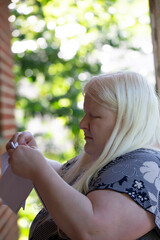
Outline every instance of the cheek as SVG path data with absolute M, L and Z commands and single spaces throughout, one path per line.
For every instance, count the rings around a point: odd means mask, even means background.
M 93 119 L 90 123 L 90 131 L 94 138 L 95 137 L 97 136 L 100 137 L 100 135 L 104 142 L 104 139 L 106 139 L 106 141 L 111 134 L 114 128 L 115 124 L 115 119 L 108 119 L 110 120 L 102 119 Z
M 90 130 L 91 134 L 96 135 L 97 135 L 99 131 L 98 130 L 100 129 L 101 125 L 98 121 L 95 120 L 97 119 L 93 119 L 90 123 Z
M 101 123 L 96 122 L 96 124 L 94 123 L 90 124 L 90 132 L 93 138 L 95 144 L 96 142 L 96 145 L 104 145 L 104 142 L 106 138 L 107 132 L 106 134 L 106 129 L 104 129 L 104 128 L 101 124 Z
M 102 143 L 102 141 L 104 145 L 107 142 L 111 135 L 114 128 L 114 124 L 110 123 L 107 124 L 106 122 L 100 122 L 94 125 L 91 125 L 91 130 L 93 135 L 98 138 L 97 140 Z

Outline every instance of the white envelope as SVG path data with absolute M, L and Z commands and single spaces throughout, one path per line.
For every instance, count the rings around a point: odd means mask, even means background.
M 31 181 L 27 179 L 20 177 L 14 174 L 13 173 L 9 164 L 8 163 L 8 157 L 9 159 L 8 153 L 4 153 L 1 157 L 1 170 L 2 176 L 0 180 L 0 198 L 2 198 L 4 204 L 8 205 L 11 208 L 13 212 L 17 214 L 20 208 L 23 207 L 24 209 L 25 205 L 25 201 L 32 190 L 33 189 L 33 185 Z

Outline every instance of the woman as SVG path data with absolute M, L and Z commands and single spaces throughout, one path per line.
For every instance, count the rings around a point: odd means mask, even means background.
M 80 123 L 80 127 L 84 132 L 85 140 L 84 153 L 79 155 L 62 166 L 59 163 L 45 159 L 38 149 L 35 141 L 33 137 L 29 132 L 19 133 L 15 134 L 10 141 L 19 142 L 19 146 L 14 150 L 10 148 L 10 142 L 7 145 L 7 150 L 10 156 L 9 162 L 14 173 L 22 177 L 30 179 L 35 186 L 44 202 L 46 208 L 42 209 L 33 222 L 30 232 L 30 240 L 68 239 L 77 240 L 124 240 L 147 239 L 159 239 L 158 232 L 160 228 L 160 198 L 159 194 L 160 190 L 160 137 L 159 106 L 157 97 L 154 91 L 147 81 L 139 74 L 132 72 L 117 72 L 119 73 L 110 74 L 94 77 L 84 86 L 84 116 Z

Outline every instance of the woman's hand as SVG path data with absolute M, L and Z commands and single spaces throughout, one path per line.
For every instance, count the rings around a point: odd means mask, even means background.
M 6 145 L 6 150 L 8 151 L 11 147 L 10 143 L 12 142 L 15 143 L 17 142 L 19 145 L 27 145 L 31 147 L 37 147 L 36 141 L 35 140 L 33 136 L 29 131 L 24 131 L 26 132 L 18 132 L 12 136 L 12 138 L 10 140 Z
M 48 165 L 46 160 L 41 152 L 35 147 L 30 147 L 26 145 L 20 145 L 14 149 L 8 149 L 9 158 L 8 161 L 11 166 L 13 173 L 21 177 L 26 178 L 27 178 L 33 181 L 33 179 L 38 175 L 36 174 L 41 174 L 46 166 Z

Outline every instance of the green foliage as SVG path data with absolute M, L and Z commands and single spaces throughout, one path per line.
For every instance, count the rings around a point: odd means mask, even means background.
M 98 50 L 107 44 L 117 48 L 122 47 L 137 48 L 130 43 L 135 31 L 135 27 L 141 26 L 138 21 L 138 17 L 134 16 L 135 24 L 124 27 L 120 25 L 120 17 L 125 21 L 129 14 L 127 10 L 138 6 L 138 1 L 131 1 L 101 0 L 97 1 L 91 0 L 78 1 L 68 0 L 55 0 L 49 1 L 41 0 L 37 1 L 33 0 L 25 0 L 17 2 L 16 7 L 12 9 L 12 13 L 16 18 L 12 25 L 14 30 L 19 32 L 13 37 L 12 42 L 19 41 L 23 43 L 28 40 L 28 46 L 18 52 L 15 56 L 15 62 L 14 71 L 17 84 L 17 89 L 23 78 L 32 85 L 36 86 L 38 92 L 35 97 L 29 98 L 22 95 L 17 91 L 17 109 L 24 109 L 23 122 L 17 127 L 24 130 L 29 119 L 37 115 L 45 116 L 49 114 L 55 117 L 66 116 L 65 123 L 77 137 L 73 138 L 77 152 L 81 147 L 78 143 L 78 139 L 80 135 L 78 123 L 82 117 L 82 110 L 78 104 L 78 99 L 84 82 L 92 76 L 101 73 L 101 63 L 96 55 Z M 126 12 L 119 13 L 118 8 L 122 5 Z M 61 104 L 63 99 L 67 100 L 69 104 Z
M 62 152 L 58 157 L 50 152 L 50 146 L 46 145 L 46 157 L 57 159 L 63 162 L 79 152 L 83 145 L 82 134 L 79 128 L 79 123 L 83 115 L 81 103 L 83 101 L 82 90 L 84 83 L 92 76 L 102 73 L 102 64 L 98 54 L 102 50 L 104 46 L 111 46 L 115 48 L 125 48 L 143 51 L 140 46 L 135 44 L 133 40 L 135 37 L 148 36 L 150 33 L 150 27 L 147 22 L 139 21 L 141 17 L 148 18 L 148 6 L 145 0 L 63 0 L 20 0 L 15 2 L 13 6 L 10 6 L 12 17 L 15 16 L 11 21 L 13 30 L 12 35 L 12 49 L 15 61 L 14 70 L 17 93 L 17 97 L 16 108 L 22 113 L 18 117 L 18 130 L 25 130 L 29 119 L 39 116 L 45 119 L 46 116 L 51 116 L 62 120 L 64 124 L 69 130 L 69 137 L 72 141 L 74 147 L 68 152 Z M 24 213 L 21 209 L 19 223 L 21 231 L 21 235 L 20 240 L 24 240 L 28 233 L 28 228 L 35 215 L 36 211 L 30 208 L 37 200 L 35 192 L 33 192 L 27 203 L 27 211 Z M 43 139 L 50 139 L 50 128 L 47 135 L 43 135 Z M 30 85 L 30 90 L 26 90 L 24 95 L 24 89 L 26 85 Z
M 23 240 L 28 239 L 28 230 L 36 214 L 41 210 L 42 206 L 42 204 L 40 202 L 39 198 L 38 198 L 36 193 L 34 189 L 31 193 L 29 198 L 27 199 L 25 207 L 25 213 L 23 209 L 20 209 L 19 213 L 19 217 L 18 224 L 20 228 L 20 236 L 19 240 Z
M 23 76 L 31 83 L 36 85 L 39 94 L 33 99 L 26 98 L 17 93 L 17 108 L 25 109 L 23 126 L 18 126 L 23 129 L 26 121 L 37 114 L 41 113 L 41 115 L 50 114 L 53 116 L 66 116 L 66 124 L 77 137 L 79 136 L 79 129 L 77 124 L 80 120 L 82 116 L 82 110 L 78 107 L 77 98 L 81 93 L 82 84 L 80 76 L 85 70 L 86 79 L 101 72 L 101 63 L 95 56 L 96 50 L 101 49 L 103 45 L 108 44 L 115 47 L 120 47 L 126 45 L 127 47 L 134 48 L 131 44 L 130 40 L 135 31 L 135 25 L 140 26 L 138 22 L 138 16 L 134 18 L 135 24 L 124 28 L 120 26 L 119 18 L 126 20 L 128 14 L 127 10 L 133 7 L 137 7 L 138 1 L 129 1 L 101 0 L 97 1 L 89 0 L 80 1 L 66 0 L 58 1 L 60 0 L 49 1 L 41 0 L 37 1 L 33 0 L 18 2 L 13 10 L 16 19 L 13 23 L 13 28 L 18 30 L 19 34 L 13 38 L 13 42 L 16 41 L 32 40 L 37 47 L 33 50 L 28 48 L 23 50 L 19 54 L 15 54 L 15 67 L 14 67 L 17 85 L 17 87 Z M 68 99 L 70 103 L 68 106 L 62 106 L 60 99 Z M 67 48 L 72 54 L 66 57 L 63 52 L 63 48 Z M 127 9 L 120 15 L 117 10 L 121 6 Z M 29 11 L 19 11 L 22 6 Z M 75 145 L 78 151 L 80 146 Z M 72 46 L 76 48 L 74 52 Z

